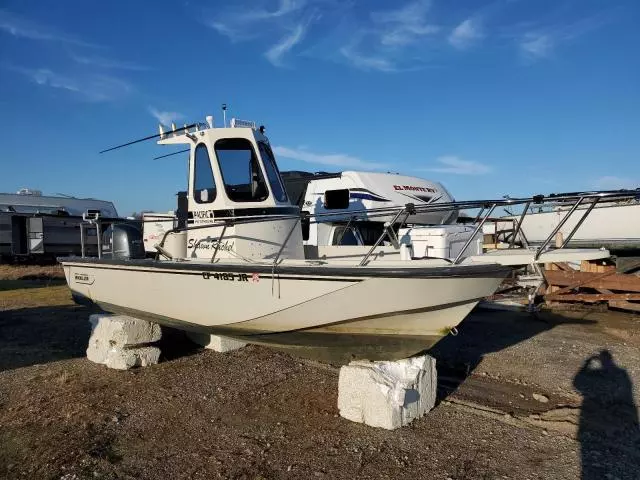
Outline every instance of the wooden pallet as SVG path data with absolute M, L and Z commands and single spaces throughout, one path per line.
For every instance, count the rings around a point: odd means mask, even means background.
M 565 263 L 545 264 L 544 275 L 548 286 L 544 295 L 546 303 L 569 302 L 595 303 L 606 302 L 610 308 L 615 308 L 636 311 L 640 311 L 640 298 L 640 276 L 616 271 L 616 266 L 610 261 L 597 260 L 581 262 L 580 270 L 575 270 Z M 634 264 L 629 266 L 625 271 L 629 271 L 638 267 Z

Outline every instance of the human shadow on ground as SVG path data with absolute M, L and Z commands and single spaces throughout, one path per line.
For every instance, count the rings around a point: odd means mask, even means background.
M 89 319 L 90 314 L 99 312 L 78 304 L 60 306 L 24 308 L 0 311 L 0 372 L 8 370 L 67 359 L 85 357 L 91 330 Z M 161 350 L 161 360 L 169 361 L 196 353 L 202 348 L 190 341 L 182 331 L 163 327 L 163 335 L 158 345 Z
M 444 400 L 459 387 L 481 362 L 485 355 L 503 350 L 563 324 L 590 324 L 596 322 L 589 320 L 568 318 L 545 311 L 532 314 L 521 311 L 511 311 L 477 308 L 457 327 L 458 334 L 445 337 L 426 353 L 435 358 L 438 375 L 438 401 Z
M 640 428 L 637 407 L 634 402 L 632 381 L 626 370 L 616 364 L 610 351 L 603 350 L 588 358 L 574 378 L 573 384 L 583 397 L 579 421 L 578 435 L 581 451 L 582 480 L 619 479 L 640 479 Z

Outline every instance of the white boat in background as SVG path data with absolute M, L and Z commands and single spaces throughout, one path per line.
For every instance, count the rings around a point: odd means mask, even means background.
M 629 201 L 624 203 L 602 204 L 595 207 L 570 239 L 567 245 L 571 247 L 582 248 L 598 248 L 603 247 L 612 251 L 635 250 L 640 250 L 640 203 L 636 201 Z M 558 206 L 549 211 L 532 212 L 525 217 L 521 228 L 527 241 L 532 245 L 540 245 L 569 213 L 570 207 L 564 206 Z M 569 234 L 577 225 L 588 206 L 577 209 L 559 230 L 561 240 L 567 239 Z
M 161 126 L 158 144 L 190 146 L 186 225 L 167 232 L 157 246 L 157 259 L 146 259 L 141 233 L 130 225 L 114 225 L 106 232 L 99 258 L 80 257 L 60 259 L 75 301 L 94 304 L 109 312 L 122 313 L 187 330 L 233 337 L 243 341 L 296 350 L 297 354 L 341 362 L 355 357 L 391 359 L 405 357 L 429 348 L 455 328 L 481 299 L 493 294 L 513 267 L 538 262 L 607 258 L 607 250 L 514 250 L 481 255 L 471 247 L 488 216 L 499 206 L 525 204 L 532 199 L 509 199 L 473 202 L 429 202 L 350 212 L 385 219 L 383 231 L 372 245 L 337 246 L 317 251 L 304 250 L 302 224 L 307 219 L 320 221 L 348 208 L 352 196 L 342 188 L 326 190 L 320 201 L 327 212 L 301 215 L 299 207 L 291 204 L 263 128 L 256 128 L 255 123 L 232 120 L 231 127 L 214 128 L 212 116 L 207 118 L 207 124 L 193 124 L 166 132 Z M 412 217 L 449 215 L 458 209 L 476 208 L 492 205 L 486 216 L 471 229 L 452 257 L 435 258 L 422 252 L 429 228 L 442 229 L 443 225 L 414 227 L 399 240 L 397 230 Z

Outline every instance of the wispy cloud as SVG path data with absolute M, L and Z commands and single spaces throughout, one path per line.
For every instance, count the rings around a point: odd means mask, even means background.
M 148 67 L 131 62 L 129 62 L 112 59 L 96 56 L 86 56 L 71 54 L 71 58 L 77 63 L 83 65 L 92 66 L 105 69 L 115 69 L 135 71 L 146 71 L 150 69 Z
M 461 175 L 484 175 L 492 170 L 490 166 L 477 162 L 462 159 L 456 156 L 443 156 L 436 159 L 439 166 L 422 169 L 422 170 L 441 173 Z
M 356 20 L 350 35 L 343 39 L 342 45 L 337 49 L 339 54 L 338 59 L 344 62 L 346 60 L 352 67 L 367 71 L 394 72 L 415 70 L 426 66 L 426 59 L 437 43 L 437 34 L 443 30 L 440 26 L 432 22 L 430 14 L 432 2 L 428 0 L 412 0 L 393 9 L 372 12 L 364 19 Z
M 83 100 L 93 102 L 106 102 L 116 100 L 125 96 L 133 90 L 130 84 L 118 78 L 107 75 L 100 75 L 94 74 L 77 76 L 66 74 L 61 74 L 46 68 L 33 69 L 16 66 L 5 66 L 5 68 L 23 75 L 31 81 L 40 86 L 64 90 L 74 94 L 77 97 Z
M 280 0 L 277 8 L 272 11 L 260 8 L 252 9 L 246 11 L 239 17 L 244 20 L 258 20 L 273 19 L 282 17 L 297 11 L 301 10 L 306 6 L 307 2 L 306 0 Z
M 623 178 L 615 176 L 603 176 L 594 181 L 594 187 L 598 189 L 606 189 L 604 190 L 613 189 L 635 189 L 640 188 L 640 181 L 627 178 Z
M 421 37 L 436 33 L 440 30 L 439 27 L 428 22 L 427 15 L 431 7 L 431 0 L 415 0 L 397 9 L 378 12 L 373 12 L 371 15 L 373 22 L 381 28 L 380 37 L 380 44 L 387 46 L 404 46 L 417 42 Z
M 382 56 L 365 55 L 356 51 L 353 46 L 345 46 L 340 49 L 340 54 L 353 66 L 359 69 L 365 70 L 374 70 L 384 72 L 392 72 L 397 71 L 397 68 L 391 60 Z
M 41 41 L 57 42 L 72 45 L 86 47 L 96 47 L 97 45 L 89 43 L 51 27 L 35 23 L 21 16 L 12 13 L 6 10 L 0 9 L 0 30 L 15 37 Z
M 339 167 L 366 169 L 379 169 L 388 168 L 385 164 L 366 161 L 356 157 L 345 154 L 322 154 L 314 153 L 302 148 L 291 148 L 283 146 L 276 146 L 273 150 L 277 156 L 289 159 L 315 164 Z
M 284 66 L 284 57 L 293 50 L 293 48 L 303 40 L 310 25 L 316 18 L 316 8 L 307 8 L 310 0 L 280 0 L 275 10 L 265 8 L 259 6 L 240 3 L 222 11 L 218 10 L 207 18 L 204 23 L 218 33 L 228 38 L 233 42 L 247 41 L 259 38 L 265 39 L 278 35 L 279 39 L 264 53 L 265 58 L 276 67 Z
M 565 44 L 574 41 L 587 34 L 603 26 L 611 20 L 611 15 L 602 13 L 592 16 L 583 18 L 571 23 L 539 27 L 525 32 L 516 37 L 518 47 L 523 58 L 530 63 L 543 59 L 551 57 L 554 53 L 559 45 Z
M 279 42 L 274 45 L 265 53 L 265 57 L 275 66 L 283 66 L 283 57 L 297 44 L 302 40 L 305 34 L 306 28 L 305 24 L 298 24 L 291 33 L 282 38 Z
M 461 50 L 468 48 L 483 37 L 482 25 L 479 19 L 472 18 L 468 18 L 454 28 L 448 37 L 448 42 L 454 47 Z
M 554 45 L 554 40 L 552 36 L 548 34 L 534 33 L 528 33 L 523 36 L 519 46 L 523 55 L 526 60 L 533 61 L 544 58 L 549 57 L 553 51 Z
M 185 117 L 182 113 L 177 112 L 165 111 L 161 111 L 154 107 L 149 107 L 148 110 L 151 115 L 157 119 L 159 123 L 169 126 L 171 123 L 179 121 Z

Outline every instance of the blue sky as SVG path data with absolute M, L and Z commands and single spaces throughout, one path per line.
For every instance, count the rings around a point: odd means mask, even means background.
M 114 200 L 121 213 L 143 210 L 167 210 L 174 207 L 175 192 L 186 187 L 185 156 L 152 161 L 152 157 L 172 151 L 150 142 L 98 156 L 101 149 L 156 132 L 158 120 L 181 123 L 204 119 L 208 113 L 221 120 L 220 104 L 227 103 L 231 115 L 265 124 L 282 169 L 325 170 L 388 170 L 442 181 L 458 199 L 589 189 L 640 186 L 640 3 L 636 0 L 416 0 L 412 1 L 310 0 L 112 2 L 61 1 L 0 1 L 0 191 L 14 191 L 21 187 Z

